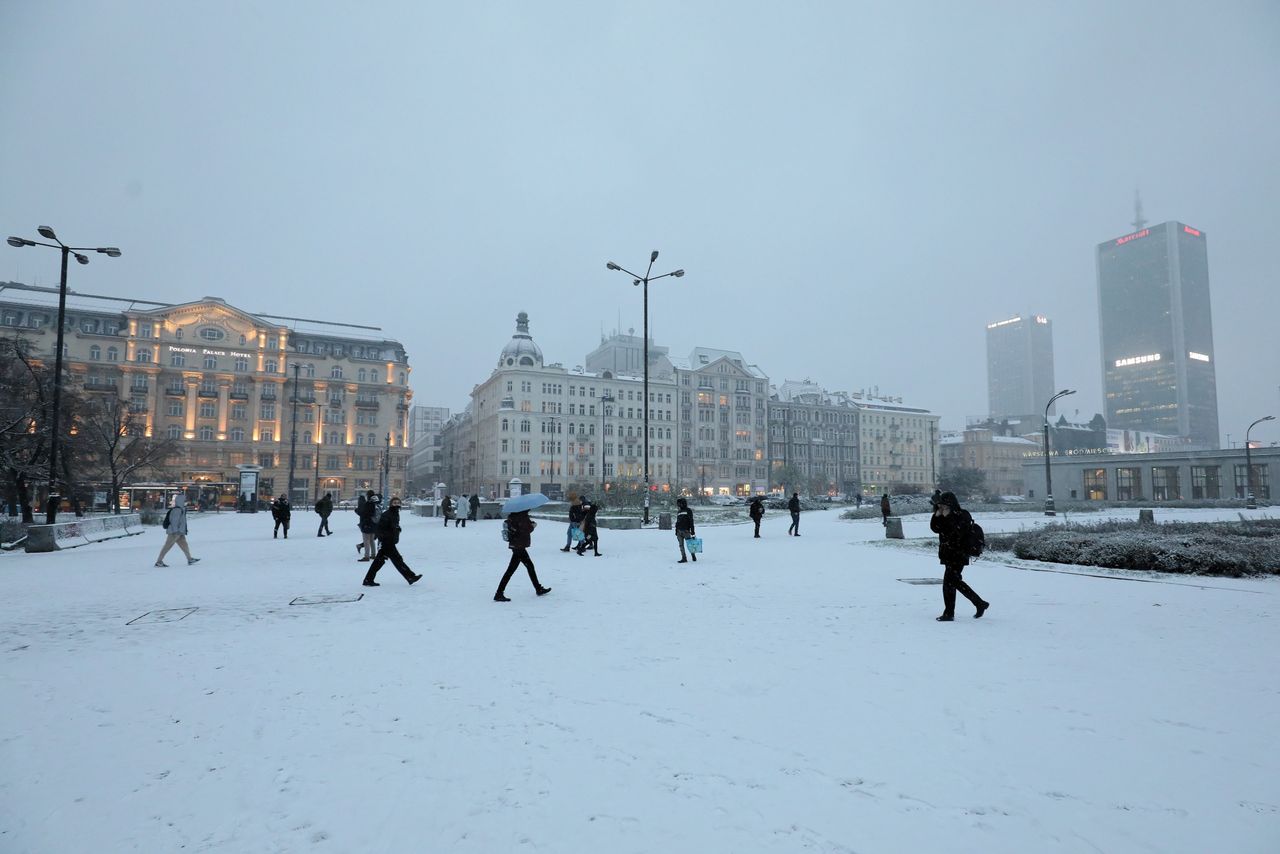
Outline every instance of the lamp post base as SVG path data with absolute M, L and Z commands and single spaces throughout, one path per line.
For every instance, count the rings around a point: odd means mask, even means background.
M 48 498 L 46 506 L 46 524 L 55 524 L 57 513 L 60 507 L 61 501 L 61 496 L 57 494 L 51 494 Z
M 1053 496 L 1048 496 L 1045 501 L 1044 515 L 1049 516 L 1056 516 L 1056 513 Z

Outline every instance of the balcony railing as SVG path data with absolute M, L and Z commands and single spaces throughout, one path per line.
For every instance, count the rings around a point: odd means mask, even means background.
M 260 395 L 260 400 L 277 400 L 277 391 L 273 388 L 263 388 Z
M 185 396 L 185 388 L 181 386 L 169 386 L 164 389 L 164 394 L 171 396 L 176 396 L 180 397 Z
M 249 396 L 247 391 L 239 390 L 241 391 L 233 390 L 228 394 L 231 399 L 242 400 L 247 400 Z
M 363 398 L 357 397 L 355 400 L 355 406 L 359 408 L 372 409 L 378 409 L 380 406 L 380 402 L 374 398 Z
M 198 397 L 207 398 L 215 398 L 219 395 L 216 389 L 210 389 L 202 388 L 198 390 Z
M 117 392 L 118 388 L 114 383 L 110 384 L 106 383 L 86 383 L 84 386 L 84 391 L 91 392 Z

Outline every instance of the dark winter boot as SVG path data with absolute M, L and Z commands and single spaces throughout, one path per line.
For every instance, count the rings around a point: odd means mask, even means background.
M 536 588 L 536 595 L 540 597 L 545 595 L 550 592 L 551 592 L 551 588 L 547 587 L 543 587 L 539 586 L 541 587 Z
M 495 593 L 494 600 L 496 602 L 507 602 L 512 601 L 507 597 L 500 591 Z
M 953 615 L 947 614 L 942 614 L 935 619 L 938 621 L 953 621 L 954 619 Z
M 976 606 L 977 610 L 974 616 L 975 619 L 982 617 L 986 610 L 990 607 L 990 603 L 986 601 L 981 601 Z

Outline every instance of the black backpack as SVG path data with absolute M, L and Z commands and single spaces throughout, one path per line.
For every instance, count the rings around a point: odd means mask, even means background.
M 511 532 L 508 520 L 504 518 L 501 529 L 501 536 L 503 541 L 505 542 L 509 541 Z
M 166 513 L 163 519 L 162 526 L 166 531 L 169 528 L 172 509 L 171 507 Z
M 983 529 L 977 522 L 970 520 L 965 538 L 965 550 L 969 557 L 975 558 L 981 555 L 985 547 L 985 534 Z

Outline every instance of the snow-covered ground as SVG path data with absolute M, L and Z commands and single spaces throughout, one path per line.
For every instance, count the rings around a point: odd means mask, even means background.
M 841 521 L 835 511 L 804 514 L 801 539 L 785 537 L 786 513 L 769 513 L 761 541 L 744 525 L 702 526 L 706 555 L 680 567 L 669 531 L 602 532 L 603 558 L 559 553 L 564 527 L 542 522 L 532 552 L 551 595 L 538 599 L 522 573 L 512 580 L 509 605 L 490 601 L 507 556 L 496 521 L 446 529 L 433 520 L 406 517 L 402 551 L 425 580 L 411 588 L 388 566 L 377 589 L 361 588 L 351 515 L 335 515 L 335 537 L 317 539 L 310 514 L 297 514 L 292 540 L 271 540 L 269 514 L 193 518 L 191 542 L 202 563 L 153 569 L 160 532 L 51 555 L 0 556 L 0 852 L 793 852 L 1275 852 L 1280 850 L 1280 581 L 1162 577 L 1171 583 L 1143 583 L 1030 571 L 983 558 L 965 576 L 993 607 L 981 621 L 961 602 L 956 623 L 939 624 L 940 587 L 899 581 L 940 575 L 930 554 L 882 541 L 879 521 Z M 1043 522 L 1030 512 L 979 518 L 990 531 Z M 362 593 L 361 602 L 290 606 L 298 595 Z M 127 623 L 147 611 L 198 608 L 181 621 Z M 1235 518 L 1234 512 L 1192 510 L 1162 517 Z M 906 518 L 908 537 L 928 533 L 924 516 Z

